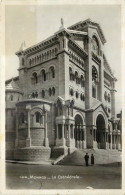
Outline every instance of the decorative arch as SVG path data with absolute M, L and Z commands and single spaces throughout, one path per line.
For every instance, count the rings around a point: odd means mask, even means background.
M 31 111 L 31 115 L 35 115 L 35 113 L 39 112 L 42 116 L 44 113 L 43 109 L 40 108 L 36 106 L 32 108 Z
M 95 54 L 100 55 L 101 46 L 100 43 L 98 35 L 95 33 L 93 33 L 92 38 L 93 50 Z
M 32 74 L 32 78 L 34 83 L 37 84 L 38 82 L 38 76 L 37 72 L 34 71 Z
M 41 72 L 42 81 L 46 81 L 46 73 L 45 69 L 42 69 Z
M 96 122 L 98 115 L 102 115 L 105 121 L 106 127 L 106 129 L 108 125 L 107 122 L 108 124 L 107 119 L 104 112 L 102 111 L 100 111 L 95 115 L 94 120 L 94 124 L 96 127 Z
M 74 120 L 76 116 L 76 115 L 80 115 L 80 117 L 81 117 L 83 121 L 83 126 L 85 123 L 85 118 L 83 114 L 81 112 L 77 111 L 74 113 Z
M 49 67 L 49 78 L 52 79 L 50 78 L 55 78 L 55 67 L 53 65 Z

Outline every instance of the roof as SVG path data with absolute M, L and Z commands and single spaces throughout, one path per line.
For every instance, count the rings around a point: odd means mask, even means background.
M 6 83 L 6 88 L 5 86 L 6 91 L 10 91 L 22 93 L 21 89 L 19 87 L 15 82 L 13 79 L 7 84 Z
M 81 21 L 77 23 L 76 23 L 73 25 L 69 27 L 68 28 L 68 29 L 73 30 L 80 30 L 84 29 L 87 25 L 92 26 L 96 28 L 99 34 L 103 44 L 106 43 L 106 40 L 100 25 L 99 24 L 95 22 L 90 19 L 86 19 L 88 20 Z

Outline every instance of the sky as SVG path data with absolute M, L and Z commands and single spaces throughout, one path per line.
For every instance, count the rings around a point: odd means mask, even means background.
M 24 40 L 27 48 L 37 43 L 54 34 L 58 30 L 61 25 L 60 19 L 63 18 L 64 22 L 64 26 L 67 27 L 80 21 L 86 20 L 88 18 L 100 24 L 107 42 L 104 46 L 104 50 L 105 54 L 115 76 L 118 80 L 116 83 L 116 91 L 117 89 L 116 98 L 116 112 L 120 111 L 122 106 L 121 99 L 122 92 L 121 85 L 121 9 L 120 5 L 68 5 L 67 4 L 63 5 L 6 5 L 5 12 L 5 35 L 6 65 L 6 79 L 8 79 L 18 75 L 18 71 L 19 63 L 18 58 L 15 54 L 19 49 Z

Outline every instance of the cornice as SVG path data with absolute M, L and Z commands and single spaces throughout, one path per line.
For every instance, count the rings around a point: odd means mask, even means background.
M 91 19 L 88 19 L 84 21 L 81 21 L 69 27 L 68 28 L 68 29 L 75 30 L 82 30 L 86 28 L 84 27 L 89 27 L 87 26 L 92 27 L 96 28 L 99 34 L 103 44 L 106 43 L 106 40 L 102 30 L 99 24 L 90 20 Z
M 92 53 L 92 58 L 97 64 L 101 64 L 101 60 L 92 50 L 91 55 Z
M 86 59 L 88 55 L 77 43 L 74 43 L 76 42 L 70 39 L 68 43 L 68 45 L 71 49 L 77 53 L 78 53 L 78 54 L 81 58 Z

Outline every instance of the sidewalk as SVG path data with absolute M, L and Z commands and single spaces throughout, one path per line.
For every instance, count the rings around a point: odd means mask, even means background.
M 54 162 L 54 158 L 52 161 L 51 159 L 47 161 L 35 161 L 37 162 L 33 161 L 24 161 L 10 160 L 6 160 L 7 163 L 12 163 L 23 164 L 36 165 L 43 165 L 41 164 L 46 165 L 52 165 L 52 162 Z

